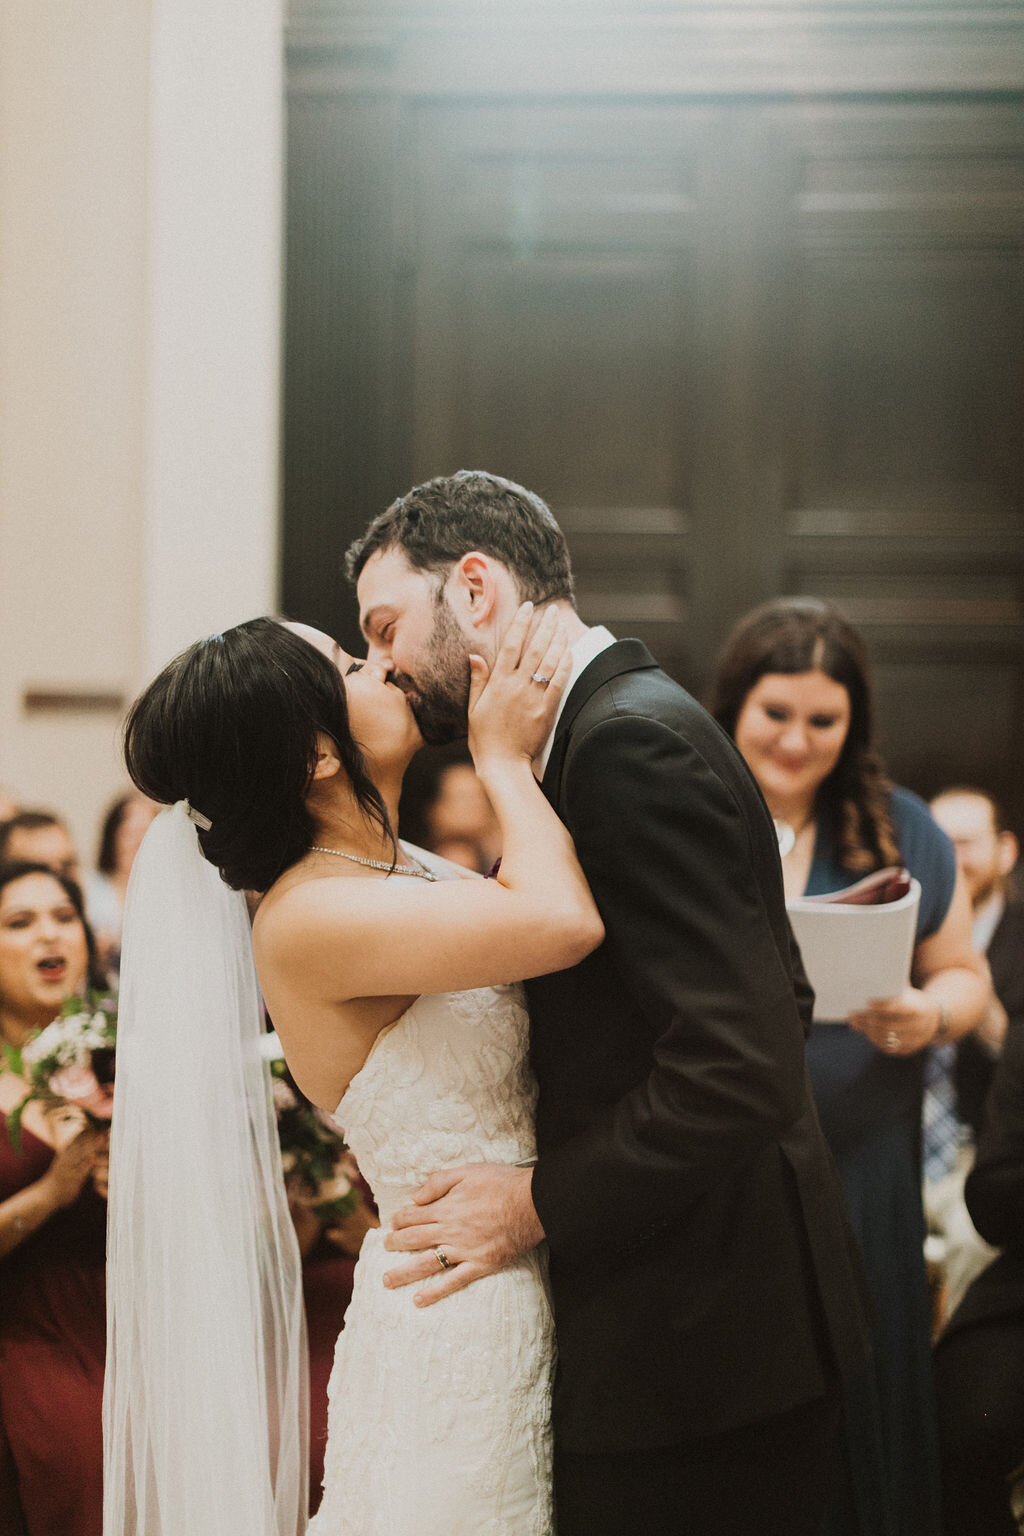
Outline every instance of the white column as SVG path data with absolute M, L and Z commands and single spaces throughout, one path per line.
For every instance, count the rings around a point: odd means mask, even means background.
M 277 586 L 283 109 L 283 25 L 280 0 L 153 0 L 149 140 L 145 525 L 142 671 L 148 675 L 191 640 L 275 607 Z
M 85 859 L 91 861 L 100 811 L 125 784 L 119 753 L 120 713 L 100 701 L 133 693 L 169 656 L 196 637 L 276 606 L 277 570 L 284 18 L 275 0 L 0 0 L 0 783 L 24 802 L 55 808 L 69 818 Z M 62 709 L 25 710 L 30 689 L 65 698 Z
M 146 5 L 130 0 L 6 0 L 0 6 L 0 781 L 24 803 L 55 809 L 69 817 L 86 860 L 93 858 L 99 808 L 120 788 L 117 709 L 75 707 L 26 711 L 25 694 L 37 688 L 73 698 L 126 692 L 138 674 L 143 491 L 145 199 L 149 25 Z

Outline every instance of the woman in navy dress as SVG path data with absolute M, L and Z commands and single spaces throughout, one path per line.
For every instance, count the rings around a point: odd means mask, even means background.
M 930 1312 L 923 1252 L 925 1230 L 921 1196 L 921 1122 L 925 1052 L 931 1042 L 956 1039 L 980 1021 L 989 989 L 971 944 L 969 902 L 957 875 L 953 849 L 918 796 L 890 785 L 874 743 L 866 653 L 855 631 L 828 605 L 813 599 L 783 599 L 760 608 L 740 622 L 728 641 L 719 665 L 711 711 L 736 740 L 777 822 L 787 897 L 820 894 L 851 885 L 873 869 L 902 864 L 922 886 L 911 983 L 898 998 L 878 1002 L 847 1020 L 814 1024 L 806 1053 L 818 1111 L 837 1166 L 863 1256 L 875 1313 L 874 1362 L 847 1390 L 827 1527 L 828 1536 L 941 1536 L 930 1350 Z

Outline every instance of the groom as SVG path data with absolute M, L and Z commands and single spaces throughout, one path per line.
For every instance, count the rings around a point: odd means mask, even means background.
M 677 1536 L 819 1536 L 841 1378 L 863 1364 L 866 1332 L 852 1243 L 804 1072 L 804 1036 L 811 998 L 789 935 L 774 828 L 759 792 L 732 744 L 689 695 L 661 671 L 643 645 L 584 625 L 575 612 L 566 542 L 545 503 L 520 486 L 486 473 L 462 472 L 415 488 L 376 519 L 348 554 L 370 656 L 405 690 L 428 743 L 465 734 L 470 651 L 490 660 L 520 602 L 558 605 L 569 628 L 574 666 L 551 737 L 535 766 L 546 794 L 570 830 L 605 924 L 606 942 L 577 968 L 528 983 L 532 1060 L 539 1086 L 536 1168 L 477 1165 L 433 1175 L 395 1225 L 386 1246 L 408 1255 L 389 1276 L 392 1285 L 417 1284 L 417 1303 L 428 1306 L 547 1239 L 560 1356 L 553 1405 L 558 1536 Z M 442 1271 L 433 1249 L 441 1247 L 451 1267 Z

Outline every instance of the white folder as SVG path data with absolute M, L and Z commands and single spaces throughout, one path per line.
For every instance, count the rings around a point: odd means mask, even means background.
M 853 887 L 821 896 L 788 899 L 786 906 L 808 978 L 815 991 L 814 1022 L 843 1022 L 851 1012 L 865 1008 L 871 1001 L 896 997 L 908 984 L 914 948 L 921 889 L 919 882 L 909 878 L 909 889 L 896 899 L 873 904 L 861 904 L 862 895 L 899 875 L 899 870 L 887 870 L 868 877 Z

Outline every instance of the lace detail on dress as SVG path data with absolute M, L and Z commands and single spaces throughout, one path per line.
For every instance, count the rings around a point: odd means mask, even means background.
M 331 1381 L 324 1499 L 308 1536 L 551 1536 L 550 1395 L 554 1339 L 542 1257 L 537 1253 L 425 1310 L 413 1306 L 413 1288 L 386 1291 L 381 1276 L 401 1258 L 382 1249 L 381 1233 L 371 1232 L 364 1244 Z M 527 1064 L 528 1024 L 520 987 L 508 987 L 421 998 L 379 1038 L 361 1072 L 353 1079 L 336 1115 L 380 1206 L 383 1226 L 431 1171 L 474 1161 L 513 1163 L 534 1156 L 533 1111 L 536 1090 Z

